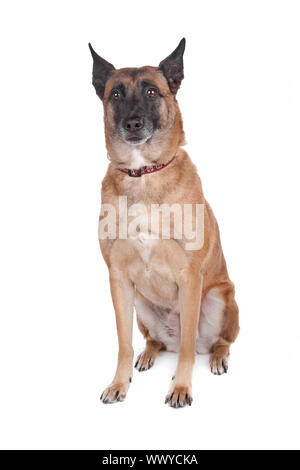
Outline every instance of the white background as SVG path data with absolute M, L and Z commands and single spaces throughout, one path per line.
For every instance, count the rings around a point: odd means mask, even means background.
M 1 1 L 0 13 L 1 215 L 0 437 L 1 448 L 44 449 L 256 449 L 299 448 L 299 348 L 300 344 L 299 287 L 300 31 L 300 6 L 298 1 L 134 1 L 9 1 Z M 188 142 L 187 150 L 198 168 L 206 195 L 218 219 L 230 275 L 235 284 L 240 311 L 241 334 L 232 349 L 229 375 L 220 377 L 210 375 L 207 356 L 198 357 L 194 369 L 193 406 L 178 411 L 167 407 L 164 401 L 176 363 L 176 354 L 162 353 L 153 369 L 141 374 L 135 371 L 131 388 L 125 403 L 107 406 L 99 402 L 100 393 L 110 382 L 115 371 L 117 344 L 114 315 L 109 290 L 107 271 L 98 247 L 97 234 L 101 182 L 107 167 L 102 118 L 102 105 L 91 85 L 92 60 L 87 45 L 90 40 L 97 52 L 117 67 L 156 65 L 175 48 L 183 35 L 187 38 L 185 61 L 185 79 L 178 95 Z M 135 327 L 134 344 L 136 355 L 144 348 L 142 337 Z

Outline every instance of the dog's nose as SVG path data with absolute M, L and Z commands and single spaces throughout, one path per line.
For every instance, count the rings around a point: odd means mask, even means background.
M 128 132 L 132 132 L 137 131 L 143 128 L 144 124 L 144 119 L 141 117 L 132 117 L 134 118 L 129 118 L 124 120 L 123 126 Z

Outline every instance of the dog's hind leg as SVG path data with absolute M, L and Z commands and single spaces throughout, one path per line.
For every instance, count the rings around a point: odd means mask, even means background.
M 143 324 L 139 318 L 137 318 L 138 327 L 144 336 L 146 340 L 146 345 L 145 349 L 138 357 L 135 364 L 135 368 L 140 371 L 145 371 L 151 368 L 154 364 L 156 358 L 160 350 L 164 349 L 164 345 L 152 339 L 147 329 Z
M 225 305 L 224 307 L 222 328 L 218 339 L 212 348 L 212 353 L 210 359 L 211 372 L 215 375 L 221 375 L 228 372 L 228 362 L 230 351 L 230 347 L 237 337 L 239 332 L 239 321 L 238 308 L 234 296 L 234 287 L 232 283 L 228 282 L 219 287 L 219 291 L 223 297 Z
M 140 330 L 146 340 L 146 346 L 144 351 L 138 356 L 135 364 L 135 368 L 139 371 L 145 371 L 151 368 L 154 364 L 156 358 L 160 350 L 165 349 L 165 346 L 160 342 L 153 339 L 150 334 L 148 328 L 144 324 L 139 315 L 141 312 L 140 308 L 143 303 L 142 297 L 138 292 L 136 296 L 139 296 L 139 300 L 135 305 L 137 313 L 137 323 Z M 147 308 L 146 304 L 144 304 L 143 312 L 144 314 L 144 308 Z

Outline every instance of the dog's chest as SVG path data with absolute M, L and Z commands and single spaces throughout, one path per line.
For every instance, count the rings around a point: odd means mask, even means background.
M 159 239 L 157 233 L 152 233 L 147 224 L 146 217 L 140 216 L 139 221 L 139 231 L 130 232 L 130 224 L 128 229 L 129 235 L 128 242 L 131 246 L 133 255 L 129 262 L 129 272 L 131 279 L 134 283 L 139 291 L 147 298 L 155 303 L 172 307 L 177 304 L 177 286 L 173 275 L 164 255 L 166 246 L 169 241 Z M 135 226 L 132 230 L 135 230 Z

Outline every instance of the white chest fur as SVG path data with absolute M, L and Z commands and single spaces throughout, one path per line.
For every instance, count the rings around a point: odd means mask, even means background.
M 137 240 L 135 241 L 135 245 L 138 250 L 143 261 L 145 265 L 146 273 L 150 274 L 149 273 L 149 267 L 150 257 L 152 249 L 157 242 L 156 240 L 150 239 L 148 234 L 141 232 L 138 236 Z
M 130 162 L 128 168 L 133 169 L 138 169 L 146 165 L 147 165 L 147 163 L 141 151 L 138 149 L 133 148 L 131 154 L 130 158 Z
M 129 265 L 129 270 L 130 276 L 136 287 L 146 298 L 159 305 L 167 305 L 177 303 L 177 289 L 173 274 L 168 265 L 163 258 L 163 251 L 161 245 L 164 241 L 155 238 L 151 232 L 147 230 L 147 226 L 146 221 L 147 213 L 139 217 L 139 232 L 134 225 L 131 233 L 131 225 L 128 226 L 129 240 L 128 240 L 135 252 L 133 255 Z M 166 239 L 164 242 L 167 243 Z
M 155 246 L 158 241 L 157 239 L 154 239 L 150 231 L 149 222 L 149 214 L 146 207 L 141 204 L 136 204 L 132 209 L 134 209 L 127 214 L 134 216 L 133 221 L 128 224 L 128 235 L 131 242 L 138 251 L 145 265 L 149 263 L 152 248 Z

